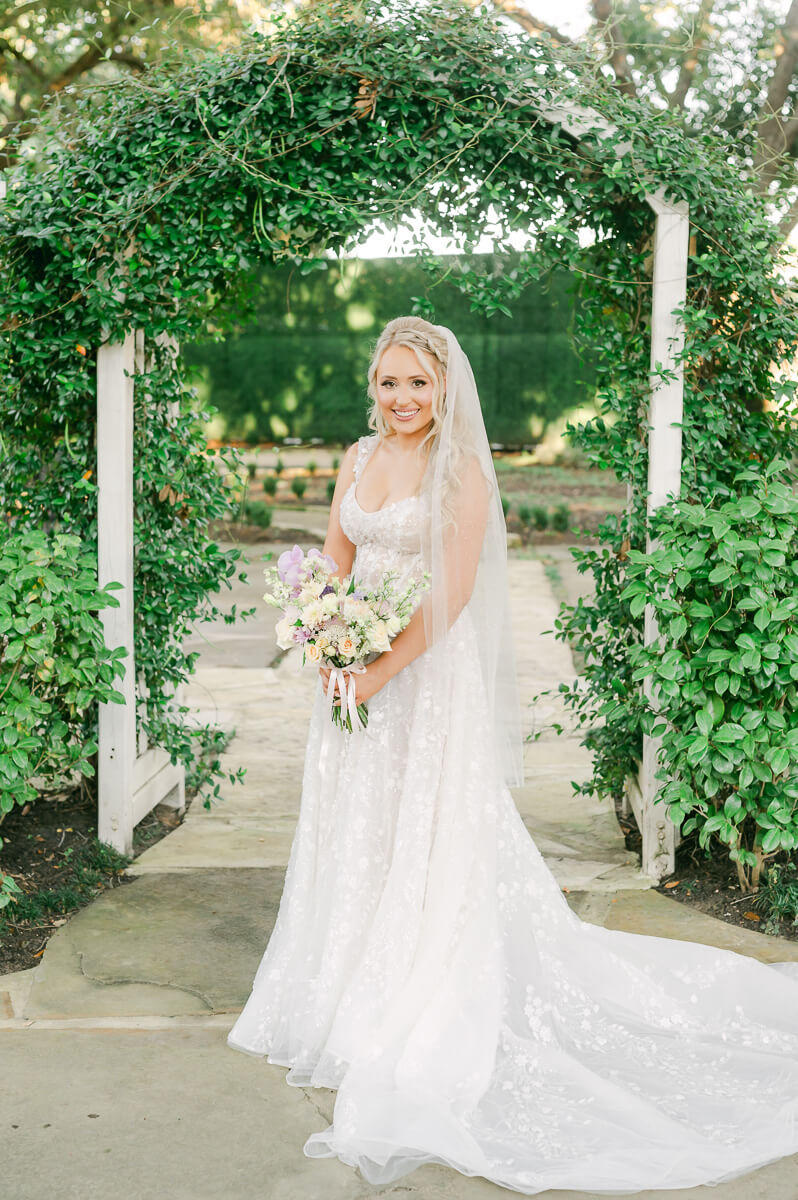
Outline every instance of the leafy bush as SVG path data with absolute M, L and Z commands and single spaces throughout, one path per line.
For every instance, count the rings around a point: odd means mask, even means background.
M 241 512 L 241 516 L 243 521 L 253 524 L 265 529 L 270 527 L 272 522 L 273 512 L 272 508 L 265 504 L 257 502 L 247 501 L 242 505 Z
M 112 683 L 124 670 L 123 651 L 106 649 L 98 611 L 119 605 L 112 593 L 117 583 L 97 590 L 95 554 L 84 548 L 79 537 L 59 534 L 49 541 L 41 531 L 8 535 L 0 551 L 0 819 L 15 806 L 35 800 L 37 793 L 95 775 L 96 735 L 96 706 L 99 701 L 123 701 Z M 0 910 L 18 898 L 19 888 L 0 871 Z
M 269 475 L 264 478 L 262 486 L 264 491 L 268 496 L 273 497 L 275 496 L 277 489 L 278 481 L 276 475 Z
M 309 460 L 306 465 L 306 469 L 311 476 L 315 475 L 317 468 L 317 464 L 315 460 Z
M 279 477 L 285 469 L 285 465 L 282 459 L 278 456 L 273 468 L 275 475 Z
M 761 883 L 754 901 L 755 907 L 766 915 L 767 919 L 764 929 L 766 933 L 778 935 L 781 929 L 781 921 L 788 921 L 794 926 L 798 926 L 798 866 L 793 862 L 770 864 Z
M 502 495 L 500 499 L 504 516 L 506 521 L 511 505 L 510 500 L 506 497 Z
M 534 525 L 537 530 L 545 530 L 549 524 L 549 512 L 544 506 L 533 506 L 532 511 L 532 518 Z
M 771 856 L 798 848 L 798 561 L 793 554 L 798 530 L 798 506 L 784 460 L 776 459 L 764 468 L 755 462 L 735 476 L 740 494 L 706 505 L 683 502 L 661 509 L 652 525 L 659 544 L 648 553 L 629 551 L 628 582 L 622 593 L 635 619 L 651 604 L 661 635 L 653 646 L 634 645 L 631 656 L 633 682 L 649 680 L 654 694 L 640 716 L 644 731 L 662 735 L 660 796 L 674 822 L 687 833 L 696 828 L 702 847 L 714 836 L 728 847 L 743 891 L 757 887 L 764 862 Z
M 326 487 L 326 491 L 328 502 L 331 504 L 334 493 L 336 485 L 336 479 L 328 479 Z
M 569 507 L 565 504 L 561 503 L 554 508 L 551 517 L 551 525 L 553 529 L 559 532 L 566 532 L 569 527 L 571 519 L 571 515 Z
M 51 542 L 40 532 L 28 532 L 9 536 L 0 550 L 0 740 L 4 749 L 0 759 L 0 813 L 36 799 L 37 790 L 56 788 L 78 775 L 93 776 L 97 744 L 93 732 L 87 736 L 83 717 L 100 701 L 123 702 L 112 681 L 123 672 L 123 651 L 106 649 L 98 610 L 119 605 L 111 591 L 121 585 L 113 584 L 102 590 L 97 589 L 95 557 L 75 535 L 56 535 Z
M 307 488 L 307 481 L 299 476 L 292 478 L 290 486 L 291 490 L 298 499 L 302 498 Z

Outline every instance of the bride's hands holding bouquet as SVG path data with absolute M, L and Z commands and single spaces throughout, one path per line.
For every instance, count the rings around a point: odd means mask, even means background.
M 355 682 L 356 705 L 366 704 L 384 685 L 387 681 L 387 676 L 381 665 L 382 655 L 359 672 L 351 672 L 346 668 L 342 668 L 347 685 L 351 677 Z M 332 671 L 330 667 L 322 666 L 319 669 L 325 695 L 327 692 Z M 341 703 L 340 693 L 336 691 L 333 701 L 334 706 L 340 707 Z

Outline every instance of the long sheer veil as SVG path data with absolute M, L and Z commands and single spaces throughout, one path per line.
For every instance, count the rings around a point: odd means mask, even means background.
M 446 382 L 441 429 L 431 448 L 423 488 L 429 495 L 431 517 L 425 535 L 424 556 L 433 584 L 422 602 L 428 652 L 435 656 L 435 706 L 442 715 L 447 712 L 446 691 L 451 679 L 451 643 L 445 648 L 442 640 L 465 603 L 476 631 L 487 702 L 482 710 L 493 716 L 498 763 L 508 786 L 521 785 L 524 777 L 521 719 L 510 613 L 506 526 L 499 487 L 472 368 L 454 333 L 443 325 L 434 325 L 434 332 L 447 340 Z

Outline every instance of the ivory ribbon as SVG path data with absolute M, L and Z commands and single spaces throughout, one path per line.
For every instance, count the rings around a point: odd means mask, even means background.
M 336 690 L 340 694 L 342 702 L 341 706 L 343 718 L 344 700 L 352 725 L 352 731 L 366 728 L 358 711 L 356 699 L 356 681 L 353 675 L 367 672 L 364 665 L 355 663 L 345 668 L 334 666 L 330 667 L 330 676 L 327 687 L 327 714 L 326 727 L 323 732 L 319 763 L 320 773 L 324 777 L 333 723 L 332 712 Z M 351 673 L 347 684 L 345 677 L 345 671 Z

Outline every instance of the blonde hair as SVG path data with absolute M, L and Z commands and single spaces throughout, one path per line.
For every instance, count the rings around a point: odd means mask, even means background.
M 368 370 L 368 393 L 372 402 L 368 415 L 368 426 L 384 438 L 395 436 L 395 431 L 388 425 L 377 401 L 376 378 L 382 354 L 392 345 L 402 345 L 414 351 L 422 367 L 433 379 L 432 411 L 431 427 L 417 448 L 420 453 L 425 447 L 428 453 L 435 441 L 442 423 L 445 400 L 445 378 L 448 359 L 448 346 L 445 335 L 440 334 L 431 323 L 419 317 L 401 316 L 392 320 L 384 327 L 376 342 Z

